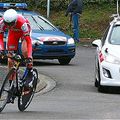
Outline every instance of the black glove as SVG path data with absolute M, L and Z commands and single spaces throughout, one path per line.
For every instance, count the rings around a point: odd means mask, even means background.
M 5 52 L 6 51 L 2 50 L 0 52 L 0 57 L 4 57 L 5 56 Z
M 33 65 L 32 58 L 28 58 L 25 60 L 26 66 L 28 69 L 32 69 L 33 67 Z
M 32 58 L 26 58 L 25 60 L 25 64 L 26 63 L 28 64 L 32 62 Z
M 14 55 L 13 58 L 17 61 L 21 61 L 21 59 L 22 59 L 20 55 Z

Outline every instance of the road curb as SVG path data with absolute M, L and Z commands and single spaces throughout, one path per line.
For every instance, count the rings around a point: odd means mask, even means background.
M 43 94 L 50 91 L 51 90 L 56 86 L 56 81 L 49 77 L 45 75 L 41 74 L 39 74 L 39 81 L 36 88 L 36 93 L 39 94 Z
M 38 81 L 36 89 L 36 93 L 37 93 L 44 89 L 47 85 L 47 84 L 44 79 L 44 76 L 40 74 L 39 73 L 40 78 L 39 76 Z
M 54 80 L 48 76 L 41 74 L 39 74 L 38 83 L 36 89 L 36 93 L 42 94 L 47 92 L 53 89 L 56 85 L 56 84 L 55 80 Z M 1 72 L 0 71 L 1 77 L 0 78 L 0 82 L 1 83 L 4 77 L 6 73 L 7 69 L 8 68 L 4 66 L 0 66 Z M 0 84 L 0 88 L 1 86 L 1 84 Z

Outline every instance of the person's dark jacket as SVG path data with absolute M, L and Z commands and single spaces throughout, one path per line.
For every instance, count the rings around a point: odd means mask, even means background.
M 66 15 L 67 17 L 68 13 L 77 13 L 82 14 L 83 5 L 83 1 L 81 0 L 72 0 L 68 6 L 65 16 Z

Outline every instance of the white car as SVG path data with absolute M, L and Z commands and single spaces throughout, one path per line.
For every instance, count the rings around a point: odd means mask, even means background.
M 103 36 L 101 40 L 100 39 L 96 40 L 95 39 L 92 43 L 93 46 L 96 46 L 95 66 L 95 86 L 98 87 L 98 91 L 103 92 L 105 87 L 108 86 L 113 86 L 120 87 L 120 19 L 119 15 L 115 17 L 114 18 L 110 23 Z

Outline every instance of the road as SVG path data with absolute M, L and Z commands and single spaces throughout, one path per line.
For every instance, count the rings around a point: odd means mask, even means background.
M 88 120 L 107 119 L 120 119 L 120 96 L 119 94 L 111 93 L 98 93 L 96 88 L 94 86 L 94 61 L 95 49 L 93 48 L 81 47 L 77 47 L 77 53 L 75 58 L 71 61 L 70 65 L 66 65 L 66 66 L 59 65 L 58 61 L 55 60 L 51 61 L 39 61 L 35 62 L 35 66 L 38 68 L 39 72 L 50 77 L 54 80 L 55 80 L 57 84 L 55 88 L 52 90 L 44 94 L 36 94 L 31 104 L 25 112 L 19 112 L 17 108 L 17 101 L 13 106 L 12 104 L 8 105 L 0 115 L 0 120 L 5 119 L 12 119 L 18 120 L 16 119 L 22 120 L 31 119 L 33 120 L 38 119 L 42 120 L 47 119 L 57 119 L 84 119 Z

